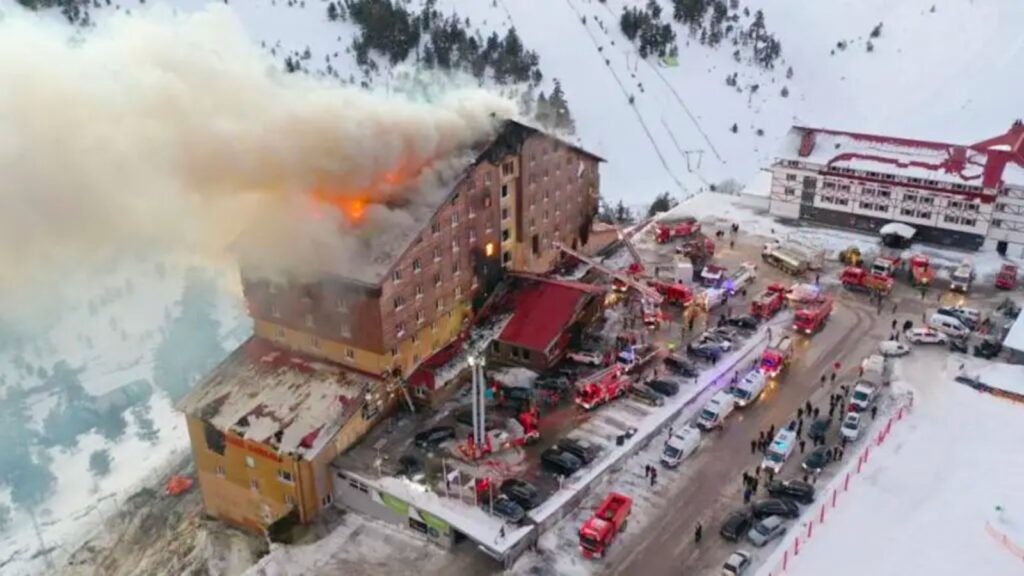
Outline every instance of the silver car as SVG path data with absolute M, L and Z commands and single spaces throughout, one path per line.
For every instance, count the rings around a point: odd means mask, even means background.
M 751 563 L 751 553 L 741 550 L 737 550 L 731 554 L 722 567 L 722 576 L 740 576 L 744 574 Z
M 771 541 L 781 536 L 786 532 L 786 528 L 783 524 L 783 519 L 778 516 L 770 516 L 754 524 L 747 534 L 747 539 L 754 545 L 758 547 L 763 547 Z

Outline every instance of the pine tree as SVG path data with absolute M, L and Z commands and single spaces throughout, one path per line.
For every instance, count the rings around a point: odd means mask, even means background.
M 554 126 L 558 129 L 570 133 L 575 133 L 575 128 L 574 121 L 571 116 L 570 110 L 559 80 L 556 78 L 554 81 L 554 88 L 548 100 L 549 104 L 554 115 Z
M 329 21 L 337 21 L 339 17 L 337 5 L 333 1 L 328 5 L 327 12 L 327 16 Z
M 647 215 L 648 217 L 652 217 L 660 213 L 666 212 L 676 205 L 674 200 L 667 191 L 658 195 L 649 207 Z
M 537 98 L 536 109 L 534 117 L 539 124 L 545 128 L 550 129 L 554 127 L 554 114 L 550 103 L 547 97 L 542 90 Z

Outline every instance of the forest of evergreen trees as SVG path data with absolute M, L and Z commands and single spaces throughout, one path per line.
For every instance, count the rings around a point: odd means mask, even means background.
M 661 21 L 662 8 L 655 0 L 648 0 L 646 7 L 642 9 L 636 7 L 624 8 L 620 20 L 620 29 L 628 39 L 638 45 L 638 50 L 642 58 L 646 58 L 650 55 L 656 55 L 661 58 L 670 56 L 675 57 L 678 53 L 675 34 L 670 23 Z
M 714 47 L 728 40 L 736 49 L 733 55 L 739 60 L 742 55 L 741 50 L 749 50 L 749 57 L 758 66 L 768 69 L 774 68 L 776 62 L 781 57 L 782 47 L 778 39 L 767 30 L 762 10 L 756 10 L 749 25 L 745 27 L 739 23 L 740 19 L 739 3 L 735 0 L 727 4 L 725 0 L 673 0 L 673 16 L 676 21 L 688 26 L 691 32 L 701 43 Z M 743 8 L 742 15 L 749 18 L 751 14 L 748 8 Z

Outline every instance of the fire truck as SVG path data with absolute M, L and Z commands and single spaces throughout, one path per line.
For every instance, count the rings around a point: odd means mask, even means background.
M 809 335 L 822 329 L 827 321 L 832 311 L 833 305 L 833 299 L 827 296 L 823 296 L 816 301 L 805 304 L 800 309 L 796 311 L 793 328 L 797 332 L 801 332 Z
M 787 335 L 779 335 L 775 341 L 771 343 L 767 349 L 763 352 L 760 365 L 760 370 L 767 378 L 772 378 L 778 375 L 789 363 L 792 357 L 793 351 L 793 340 L 791 336 Z
M 616 365 L 588 377 L 584 381 L 577 382 L 575 402 L 585 410 L 589 411 L 624 395 L 632 385 L 630 378 L 624 375 L 622 366 Z
M 935 274 L 934 269 L 930 266 L 930 262 L 928 257 L 922 254 L 915 254 L 909 259 L 910 270 L 909 274 L 911 284 L 916 287 L 929 286 L 934 278 Z
M 701 274 L 701 282 L 705 287 L 716 288 L 720 286 L 725 276 L 726 268 L 719 266 L 710 264 L 705 266 Z
M 666 302 L 679 305 L 683 307 L 689 306 L 693 300 L 693 294 L 689 287 L 681 283 L 673 283 L 656 280 L 651 282 L 652 287 L 663 296 Z
M 662 244 L 668 243 L 677 238 L 688 238 L 700 232 L 702 226 L 692 217 L 687 217 L 676 221 L 665 221 L 657 223 L 655 230 L 655 238 L 657 243 Z
M 1018 272 L 1017 265 L 1006 263 L 1002 265 L 1002 266 L 996 278 L 995 285 L 998 289 L 1007 290 L 1012 290 L 1016 288 Z
M 780 284 L 771 284 L 759 295 L 751 302 L 750 314 L 763 320 L 773 317 L 782 307 L 784 303 L 786 295 L 786 288 Z
M 842 273 L 840 279 L 843 286 L 848 289 L 852 290 L 873 291 L 888 295 L 891 291 L 894 283 L 892 277 L 879 275 L 866 271 L 860 268 L 848 267 Z
M 582 553 L 585 558 L 597 557 L 601 558 L 617 534 L 624 529 L 632 506 L 632 499 L 619 493 L 611 492 L 598 508 L 592 517 L 587 520 L 579 530 L 579 540 Z

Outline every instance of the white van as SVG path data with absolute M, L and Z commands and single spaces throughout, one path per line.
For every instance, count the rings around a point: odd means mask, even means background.
M 707 431 L 722 426 L 725 420 L 733 411 L 735 404 L 735 400 L 733 396 L 725 391 L 719 391 L 711 398 L 701 411 L 696 422 L 696 426 L 701 429 Z
M 970 258 L 966 257 L 963 262 L 952 274 L 950 278 L 950 290 L 956 292 L 968 293 L 974 277 L 973 267 Z
M 874 403 L 878 389 L 873 385 L 867 382 L 862 381 L 858 381 L 853 390 L 852 396 L 850 400 L 849 405 L 854 411 L 859 412 L 865 411 Z
M 699 307 L 706 311 L 711 311 L 724 303 L 728 294 L 726 290 L 718 288 L 709 288 L 702 291 L 697 295 L 696 300 Z
M 764 390 L 767 380 L 764 373 L 760 370 L 756 369 L 748 373 L 736 386 L 732 388 L 731 392 L 738 407 L 744 407 L 756 401 Z
M 673 468 L 679 465 L 680 462 L 694 452 L 699 447 L 701 440 L 701 435 L 700 431 L 693 427 L 687 426 L 673 434 L 665 444 L 661 457 L 661 461 L 666 467 Z
M 796 443 L 796 431 L 785 428 L 778 432 L 770 445 L 760 466 L 763 469 L 769 469 L 778 474 L 793 450 Z
M 968 336 L 970 332 L 964 324 L 956 318 L 942 314 L 936 313 L 929 318 L 928 326 L 949 336 L 958 338 Z

